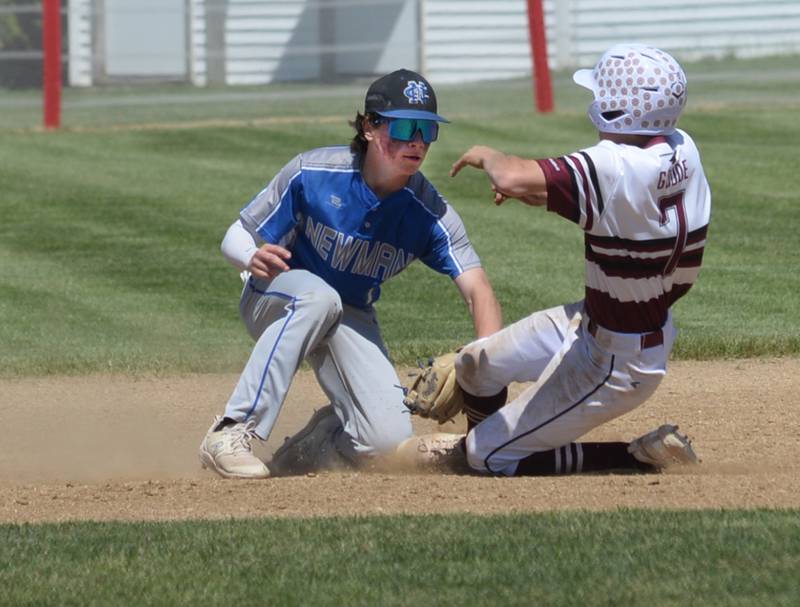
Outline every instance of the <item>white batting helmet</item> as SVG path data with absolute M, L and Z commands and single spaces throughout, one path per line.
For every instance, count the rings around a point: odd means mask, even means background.
M 667 53 L 657 48 L 641 44 L 619 44 L 607 50 L 593 69 L 582 69 L 575 72 L 573 79 L 576 83 L 592 91 L 595 99 L 588 108 L 589 117 L 600 132 L 651 135 L 666 135 L 673 132 L 686 102 L 687 94 L 686 76 L 677 61 Z

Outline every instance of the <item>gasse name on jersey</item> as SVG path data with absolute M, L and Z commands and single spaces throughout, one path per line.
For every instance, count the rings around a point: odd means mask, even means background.
M 383 271 L 382 280 L 386 280 L 406 267 L 414 258 L 411 253 L 387 243 L 379 241 L 370 241 L 345 234 L 321 222 L 315 222 L 311 217 L 307 217 L 304 231 L 306 236 L 322 259 L 334 269 L 370 277 L 374 279 Z
M 671 168 L 667 171 L 663 171 L 659 173 L 657 188 L 662 189 L 675 185 L 687 179 L 689 175 L 689 172 L 686 160 L 685 159 L 673 164 Z

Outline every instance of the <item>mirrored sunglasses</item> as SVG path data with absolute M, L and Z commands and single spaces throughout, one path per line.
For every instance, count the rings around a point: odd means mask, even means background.
M 388 121 L 389 129 L 388 127 L 389 134 L 392 139 L 403 141 L 412 141 L 416 136 L 418 130 L 421 134 L 423 142 L 427 144 L 437 140 L 439 127 L 437 122 L 433 120 L 401 118 L 382 118 L 377 121 L 378 124 Z

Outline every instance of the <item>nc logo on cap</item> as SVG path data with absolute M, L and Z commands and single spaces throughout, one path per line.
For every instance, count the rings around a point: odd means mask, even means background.
M 402 91 L 411 104 L 423 104 L 428 100 L 429 96 L 425 82 L 413 81 L 408 81 L 407 87 Z

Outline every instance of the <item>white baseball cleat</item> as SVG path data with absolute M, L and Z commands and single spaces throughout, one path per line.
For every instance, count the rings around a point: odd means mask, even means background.
M 200 446 L 199 456 L 203 469 L 208 468 L 225 478 L 259 479 L 268 478 L 270 474 L 269 470 L 263 462 L 252 453 L 251 438 L 258 438 L 254 432 L 255 420 L 251 420 L 245 423 L 238 423 L 226 426 L 216 432 L 215 430 L 222 418 L 217 416 L 208 431 Z
M 422 468 L 468 469 L 463 443 L 464 434 L 444 433 L 433 433 L 428 435 L 414 436 L 402 442 L 396 449 L 395 454 L 398 461 L 411 467 Z
M 690 440 L 684 435 L 678 432 L 678 426 L 666 424 L 654 430 L 631 442 L 628 447 L 628 452 L 641 462 L 649 464 L 659 468 L 665 468 L 674 464 L 697 464 L 699 460 L 692 447 Z
M 287 437 L 283 445 L 276 450 L 269 465 L 271 473 L 276 476 L 301 475 L 318 470 L 333 470 L 351 467 L 351 463 L 339 453 L 334 444 L 334 432 L 341 427 L 341 423 L 332 406 L 328 405 L 316 411 L 304 428 L 291 437 Z

